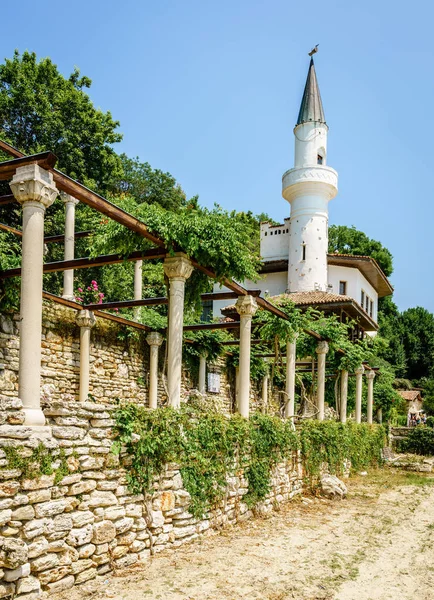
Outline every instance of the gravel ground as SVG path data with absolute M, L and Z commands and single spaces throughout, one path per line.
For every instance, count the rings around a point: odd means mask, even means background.
M 259 518 L 205 537 L 183 548 L 157 555 L 140 567 L 77 587 L 62 594 L 51 596 L 52 600 L 74 600 L 114 598 L 118 600 L 160 599 L 165 600 L 236 600 L 241 599 L 282 600 L 286 599 L 319 600 L 434 600 L 434 477 L 428 475 L 394 472 L 386 469 L 373 472 L 364 477 L 353 478 L 348 481 L 349 493 L 346 500 L 334 501 L 311 497 L 295 500 L 267 519 Z

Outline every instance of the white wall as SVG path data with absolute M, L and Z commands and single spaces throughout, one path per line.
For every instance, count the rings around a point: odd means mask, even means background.
M 328 282 L 333 286 L 332 293 L 339 294 L 339 281 L 347 281 L 347 286 L 346 295 L 352 297 L 360 306 L 361 300 L 361 293 L 362 289 L 369 298 L 373 300 L 373 314 L 372 319 L 377 323 L 378 311 L 378 294 L 372 286 L 358 269 L 353 267 L 347 267 L 332 265 L 328 265 Z M 369 315 L 369 309 L 367 312 L 365 306 L 362 307 Z
M 285 220 L 283 225 L 273 226 L 267 222 L 260 225 L 260 251 L 261 257 L 265 260 L 271 260 L 288 259 L 289 251 L 289 218 Z

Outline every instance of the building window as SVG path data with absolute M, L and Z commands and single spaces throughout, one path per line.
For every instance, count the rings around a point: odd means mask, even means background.
M 374 301 L 370 300 L 370 307 L 369 314 L 372 319 L 373 316 L 373 302 Z
M 211 300 L 206 300 L 202 302 L 202 311 L 200 320 L 203 322 L 211 322 L 213 318 L 213 301 Z
M 362 290 L 361 293 L 361 305 L 362 309 L 364 307 L 365 295 L 364 290 Z
M 302 261 L 305 261 L 306 259 L 306 244 L 303 243 L 302 246 Z
M 369 300 L 368 296 L 366 296 L 365 305 L 365 309 L 368 314 L 369 308 Z
M 323 163 L 323 156 L 320 154 L 318 154 L 317 157 L 317 164 L 322 165 Z
M 347 283 L 346 281 L 340 281 L 339 284 L 339 294 L 342 295 L 346 295 Z

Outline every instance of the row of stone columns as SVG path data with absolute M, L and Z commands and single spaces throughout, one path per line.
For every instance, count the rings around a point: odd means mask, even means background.
M 25 423 L 31 425 L 44 425 L 45 419 L 40 407 L 42 307 L 42 288 L 45 210 L 53 203 L 58 193 L 51 174 L 35 164 L 18 168 L 10 184 L 15 197 L 23 207 L 21 294 L 20 317 L 21 323 L 20 342 L 19 390 L 26 416 Z M 186 254 L 178 253 L 164 260 L 164 271 L 169 281 L 169 313 L 167 339 L 169 405 L 176 408 L 180 406 L 185 283 L 194 269 Z M 240 316 L 240 346 L 237 382 L 237 411 L 245 417 L 249 417 L 250 383 L 250 359 L 252 319 L 258 308 L 256 301 L 251 295 L 238 297 L 236 308 Z M 89 390 L 90 331 L 96 320 L 92 312 L 84 310 L 77 315 L 77 323 L 80 327 L 80 401 L 87 401 Z M 154 409 L 157 404 L 158 362 L 158 348 L 162 342 L 161 334 L 153 332 L 147 337 L 150 348 L 150 372 L 149 403 Z M 287 343 L 286 402 L 285 417 L 294 417 L 295 371 L 295 354 L 296 340 Z M 76 200 L 70 196 L 63 195 L 66 213 L 65 224 L 65 259 L 74 258 L 74 226 Z M 325 367 L 328 348 L 327 342 L 320 342 L 317 347 L 318 369 L 317 416 L 321 421 L 324 417 Z M 356 422 L 361 421 L 361 398 L 363 367 L 356 371 Z M 368 377 L 368 422 L 372 422 L 374 372 L 369 372 Z M 67 270 L 64 274 L 64 297 L 73 297 L 73 271 Z M 135 297 L 142 297 L 140 260 L 135 267 Z M 206 358 L 202 356 L 200 364 L 199 390 L 205 391 Z M 346 399 L 347 374 L 343 384 L 341 396 Z

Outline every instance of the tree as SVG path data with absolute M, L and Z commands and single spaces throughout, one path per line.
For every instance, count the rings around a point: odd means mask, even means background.
M 111 145 L 121 141 L 122 135 L 116 131 L 119 125 L 108 112 L 95 108 L 85 90 L 90 88 L 91 80 L 75 69 L 67 79 L 58 71 L 57 67 L 48 57 L 38 61 L 35 53 L 24 52 L 21 56 L 16 50 L 13 57 L 0 66 L 0 128 L 1 136 L 24 153 L 29 154 L 50 150 L 58 156 L 58 167 L 72 177 L 103 193 L 113 181 L 120 177 L 122 170 L 121 162 Z
M 406 375 L 409 379 L 419 379 L 423 377 L 430 377 L 434 375 L 433 369 L 434 353 L 434 315 L 427 310 L 421 307 L 416 307 L 404 311 L 401 316 L 402 340 L 403 346 L 405 351 L 407 364 Z
M 329 227 L 329 243 L 328 245 L 330 253 L 341 253 L 345 254 L 369 256 L 376 260 L 386 276 L 390 276 L 393 270 L 393 257 L 389 250 L 383 246 L 380 242 L 369 238 L 366 234 L 353 227 L 333 225 Z

